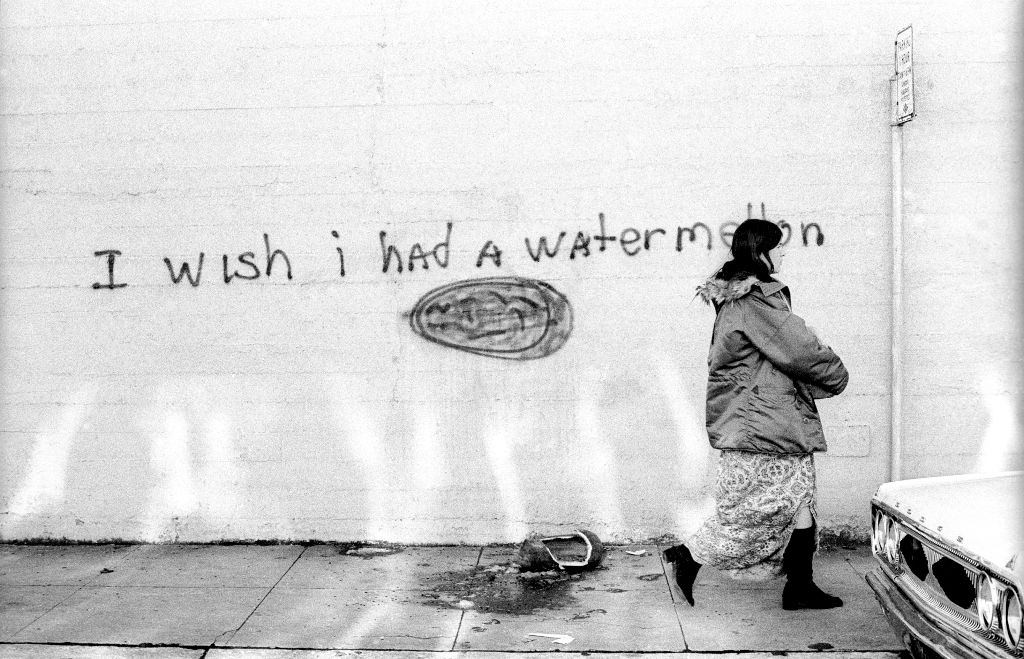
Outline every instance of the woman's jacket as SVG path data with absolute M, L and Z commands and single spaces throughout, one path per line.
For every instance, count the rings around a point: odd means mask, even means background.
M 827 449 L 815 400 L 842 393 L 848 382 L 848 373 L 840 358 L 828 347 L 821 344 L 799 316 L 792 314 L 789 289 L 777 281 L 764 282 L 751 275 L 727 281 L 711 278 L 698 288 L 698 295 L 715 307 L 717 313 L 708 359 L 709 373 L 707 391 L 706 424 L 711 445 L 716 449 L 785 454 L 804 454 Z

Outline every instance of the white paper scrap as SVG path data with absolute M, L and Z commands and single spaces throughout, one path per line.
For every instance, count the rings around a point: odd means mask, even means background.
M 528 633 L 527 636 L 531 636 L 551 638 L 553 643 L 560 644 L 566 644 L 571 643 L 574 639 L 574 637 L 558 634 L 536 633 Z

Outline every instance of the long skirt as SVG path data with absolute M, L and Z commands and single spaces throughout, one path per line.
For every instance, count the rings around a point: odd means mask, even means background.
M 714 567 L 737 579 L 752 580 L 766 580 L 778 576 L 782 570 L 782 556 L 794 528 L 796 512 L 805 505 L 815 518 L 815 472 L 813 454 L 801 455 L 766 454 L 738 451 L 722 451 L 719 459 L 715 493 L 716 510 L 685 543 L 698 563 Z

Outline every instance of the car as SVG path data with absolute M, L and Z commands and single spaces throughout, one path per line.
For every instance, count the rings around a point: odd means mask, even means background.
M 949 476 L 898 480 L 880 485 L 871 501 L 872 528 L 871 537 L 872 552 L 878 564 L 865 576 L 892 628 L 915 659 L 994 658 L 1024 657 L 1022 638 L 1022 579 L 1024 575 L 1024 536 L 1022 532 L 1024 471 L 994 474 Z

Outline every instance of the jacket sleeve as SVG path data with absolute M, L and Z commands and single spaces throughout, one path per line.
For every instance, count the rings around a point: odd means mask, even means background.
M 743 322 L 746 335 L 751 342 L 774 366 L 794 379 L 810 385 L 815 398 L 821 398 L 837 395 L 847 387 L 849 375 L 842 361 L 829 347 L 822 345 L 807 327 L 803 319 L 787 310 L 775 308 L 762 299 L 749 295 L 749 301 L 744 305 Z
M 815 399 L 829 398 L 837 394 L 816 385 L 805 382 L 803 382 L 803 385 L 810 396 Z

